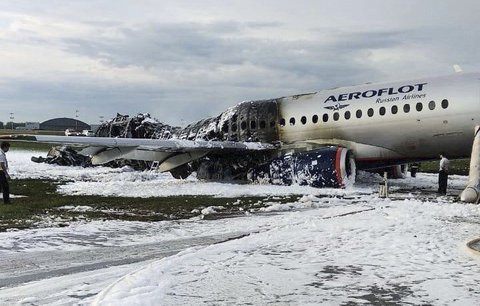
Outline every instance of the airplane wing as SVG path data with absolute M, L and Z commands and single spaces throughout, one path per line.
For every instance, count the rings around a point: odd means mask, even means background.
M 10 141 L 47 143 L 55 145 L 67 145 L 78 150 L 80 154 L 92 157 L 92 164 L 103 164 L 119 158 L 150 161 L 157 161 L 160 163 L 159 170 L 163 172 L 167 171 L 184 164 L 202 157 L 213 152 L 222 152 L 226 153 L 262 151 L 272 150 L 277 147 L 269 143 L 249 142 L 217 141 L 197 141 L 174 139 L 163 140 L 159 139 L 144 139 L 122 138 L 98 137 L 59 136 L 43 135 L 0 135 L 0 141 Z

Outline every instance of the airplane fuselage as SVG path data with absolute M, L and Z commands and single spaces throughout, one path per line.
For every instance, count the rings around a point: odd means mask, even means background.
M 304 142 L 311 143 L 339 145 L 352 149 L 358 161 L 419 160 L 435 158 L 443 151 L 452 157 L 466 157 L 470 155 L 475 125 L 480 125 L 480 74 L 459 74 L 457 75 L 410 81 L 348 87 L 326 90 L 311 94 L 281 98 L 279 102 L 279 139 L 287 145 Z
M 182 129 L 172 130 L 169 137 L 185 140 L 223 142 L 255 142 L 275 144 L 277 151 L 264 158 L 277 157 L 291 153 L 306 152 L 328 146 L 345 148 L 352 152 L 359 168 L 370 169 L 437 158 L 440 152 L 444 152 L 451 158 L 470 157 L 475 125 L 480 125 L 480 74 L 457 73 L 449 76 L 375 84 L 367 84 L 324 90 L 318 92 L 264 100 L 246 101 L 229 108 L 218 116 L 201 120 Z M 124 158 L 148 160 L 161 160 L 170 153 L 135 150 Z
M 92 164 L 102 164 L 119 159 L 155 161 L 159 164 L 159 171 L 170 171 L 174 177 L 184 178 L 195 171 L 198 178 L 215 179 L 236 179 L 287 184 L 297 183 L 320 187 L 343 187 L 346 181 L 354 176 L 355 169 L 377 169 L 412 162 L 438 158 L 441 151 L 451 158 L 470 157 L 475 126 L 480 125 L 480 74 L 457 73 L 449 76 L 375 84 L 368 84 L 324 90 L 318 92 L 271 99 L 242 102 L 226 110 L 218 116 L 201 120 L 181 129 L 162 124 L 160 139 L 135 139 L 135 130 L 129 123 L 121 135 L 113 134 L 115 122 L 111 121 L 97 131 L 97 137 L 68 137 L 33 135 L 17 136 L 6 136 L 7 139 L 78 145 L 81 149 L 80 154 L 90 156 Z

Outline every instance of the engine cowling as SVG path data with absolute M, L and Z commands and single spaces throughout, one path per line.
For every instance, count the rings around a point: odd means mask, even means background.
M 354 182 L 356 169 L 355 162 L 352 152 L 346 148 L 338 147 L 325 147 L 319 149 L 303 152 L 288 154 L 272 160 L 267 164 L 255 169 L 250 178 L 257 181 L 268 181 L 273 184 L 289 185 L 295 183 L 301 185 L 308 185 L 314 187 L 331 187 L 335 188 L 344 187 L 348 184 Z

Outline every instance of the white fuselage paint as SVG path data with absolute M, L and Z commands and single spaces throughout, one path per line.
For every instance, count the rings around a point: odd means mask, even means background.
M 346 147 L 354 151 L 357 160 L 418 160 L 436 158 L 441 151 L 446 152 L 449 157 L 469 157 L 471 151 L 474 127 L 480 124 L 480 74 L 466 74 L 460 73 L 455 75 L 400 82 L 377 84 L 370 84 L 326 90 L 312 94 L 280 98 L 279 103 L 280 117 L 285 119 L 285 126 L 279 126 L 279 139 L 287 146 L 297 147 L 307 144 L 330 144 Z M 407 114 L 403 108 L 405 104 L 410 104 L 410 110 Z M 318 115 L 318 122 L 313 124 L 312 117 Z M 442 101 L 448 101 L 448 107 L 442 107 Z M 380 115 L 381 107 L 385 108 L 385 115 Z M 394 106 L 399 110 L 395 114 L 391 113 Z M 422 111 L 416 110 L 419 102 L 422 106 Z M 350 119 L 345 118 L 345 112 L 350 112 Z M 368 115 L 369 109 L 373 109 L 373 117 Z M 338 113 L 339 119 L 334 121 L 334 113 Z M 328 114 L 328 119 L 325 123 L 322 117 Z M 430 103 L 435 104 L 434 110 L 429 108 Z M 361 111 L 361 117 L 357 119 L 357 111 Z M 306 116 L 306 123 L 302 122 L 302 116 Z M 295 121 L 294 125 L 290 123 L 292 117 Z

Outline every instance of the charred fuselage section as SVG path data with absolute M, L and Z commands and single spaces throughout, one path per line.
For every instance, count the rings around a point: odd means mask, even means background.
M 278 102 L 276 98 L 271 100 L 263 100 L 244 102 L 230 108 L 216 117 L 206 118 L 191 124 L 183 128 L 168 125 L 151 118 L 149 114 L 140 114 L 134 117 L 119 114 L 111 120 L 101 125 L 94 136 L 101 137 L 144 138 L 167 139 L 173 138 L 189 140 L 204 140 L 252 142 L 265 142 L 270 143 L 278 141 Z
M 169 158 L 168 164 L 176 163 L 174 167 L 168 169 L 175 178 L 185 178 L 195 171 L 198 179 L 230 181 L 249 181 L 288 185 L 293 184 L 308 185 L 316 187 L 343 187 L 346 179 L 354 175 L 355 165 L 351 153 L 347 149 L 336 147 L 328 147 L 306 150 L 289 149 L 284 151 L 279 144 L 278 149 L 242 152 L 231 151 L 225 152 L 216 150 L 201 152 L 196 156 L 183 152 L 167 155 L 164 160 L 159 160 L 157 164 L 161 164 Z M 140 114 L 134 117 L 117 114 L 115 118 L 103 124 L 96 132 L 96 137 L 142 138 L 165 139 L 177 139 L 193 141 L 248 142 L 256 142 L 274 144 L 279 142 L 280 111 L 278 99 L 243 102 L 230 108 L 218 116 L 201 120 L 183 128 L 166 125 L 152 118 L 147 114 Z M 114 167 L 129 165 L 136 169 L 147 169 L 152 167 L 152 161 L 116 159 L 105 165 Z
M 275 98 L 271 100 L 263 100 L 243 102 L 227 110 L 216 117 L 201 120 L 197 122 L 193 123 L 182 129 L 176 134 L 177 138 L 191 140 L 206 140 L 229 141 L 254 142 L 274 142 L 278 141 L 278 131 L 277 127 L 278 117 L 278 102 Z
M 154 119 L 148 114 L 139 114 L 133 117 L 126 115 L 117 114 L 114 118 L 101 125 L 97 130 L 95 134 L 96 137 L 108 137 L 131 138 L 169 139 L 182 128 L 164 124 Z
M 189 125 L 176 133 L 175 137 L 188 140 L 204 140 L 227 141 L 254 142 L 274 143 L 279 141 L 277 124 L 278 120 L 278 102 L 275 98 L 271 100 L 264 100 L 244 102 L 230 108 L 216 117 L 205 119 Z M 190 164 L 190 171 L 197 171 L 197 178 L 212 180 L 247 180 L 250 176 L 250 172 L 255 168 L 267 162 L 272 159 L 274 152 L 258 152 L 247 154 L 210 154 Z M 183 167 L 184 171 L 188 170 Z
M 175 127 L 161 123 L 146 114 L 140 114 L 135 117 L 117 114 L 116 117 L 100 126 L 96 133 L 97 137 L 145 138 L 168 139 L 172 138 L 190 140 L 255 142 L 274 143 L 278 141 L 278 102 L 275 98 L 271 100 L 263 100 L 243 102 L 229 109 L 217 116 L 200 120 L 183 128 Z M 272 152 L 255 152 L 247 155 L 243 154 L 209 154 L 188 164 L 182 165 L 171 171 L 173 176 L 179 178 L 185 178 L 192 172 L 197 172 L 197 177 L 201 179 L 216 180 L 248 180 L 250 170 L 272 159 Z M 133 161 L 127 161 L 128 164 L 133 164 L 139 169 L 138 163 Z M 125 164 L 124 159 L 113 162 Z M 148 168 L 151 163 L 147 162 L 143 167 Z

